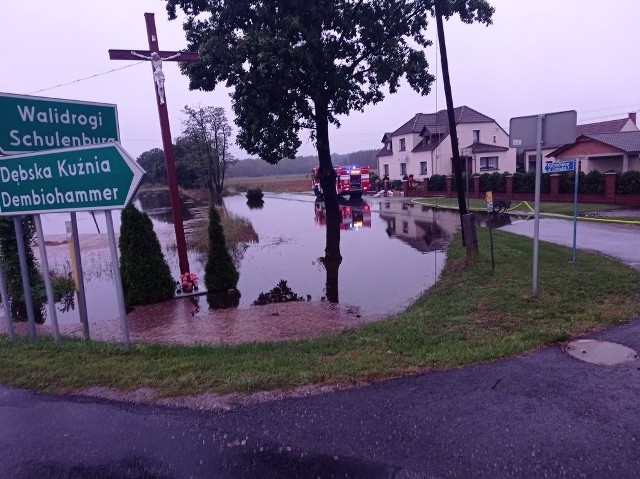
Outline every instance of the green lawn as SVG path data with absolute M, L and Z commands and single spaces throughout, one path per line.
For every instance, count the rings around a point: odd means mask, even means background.
M 68 340 L 58 345 L 47 339 L 11 342 L 5 337 L 0 338 L 0 382 L 49 391 L 66 392 L 93 385 L 101 385 L 124 390 L 146 387 L 156 388 L 164 395 L 194 394 L 208 391 L 222 393 L 290 388 L 310 384 L 350 383 L 451 367 L 518 354 L 577 335 L 623 322 L 640 314 L 640 273 L 605 257 L 582 253 L 577 264 L 569 265 L 570 249 L 541 242 L 538 297 L 530 298 L 532 239 L 494 230 L 496 271 L 491 270 L 487 230 L 479 229 L 478 235 L 481 252 L 481 262 L 469 267 L 465 266 L 463 249 L 457 236 L 449 249 L 448 261 L 440 282 L 403 313 L 391 318 L 343 333 L 312 340 L 232 346 L 181 346 L 137 345 L 127 354 L 117 345 Z
M 548 214 L 557 214 L 573 216 L 574 203 L 541 202 L 540 207 L 540 212 Z M 421 204 L 449 208 L 458 208 L 458 198 L 439 198 L 433 197 L 416 199 L 415 201 Z M 596 211 L 606 211 L 610 210 L 621 209 L 621 206 L 608 204 L 582 204 L 578 203 L 578 215 L 582 215 Z M 513 200 L 510 211 L 525 212 L 529 211 L 533 213 L 534 205 L 533 201 L 528 202 Z M 486 211 L 486 204 L 483 199 L 477 199 L 473 198 L 469 200 L 469 209 L 473 211 Z M 499 199 L 499 195 L 493 197 Z

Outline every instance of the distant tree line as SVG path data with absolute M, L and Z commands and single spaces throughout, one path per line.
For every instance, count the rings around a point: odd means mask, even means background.
M 310 174 L 312 168 L 318 164 L 318 156 L 300 156 L 292 160 L 286 159 L 274 165 L 259 159 L 252 159 L 238 160 L 226 165 L 226 177 L 256 177 L 273 175 Z M 177 138 L 174 147 L 176 159 L 176 171 L 179 185 L 185 188 L 207 188 L 208 173 L 206 163 L 200 160 L 194 156 L 194 150 L 190 138 L 183 136 Z M 166 168 L 163 149 L 155 148 L 144 152 L 139 156 L 137 161 L 147 172 L 143 180 L 143 184 L 166 184 Z M 376 154 L 378 150 L 373 149 L 369 150 L 362 150 L 346 154 L 332 154 L 333 165 L 348 165 L 369 166 L 373 168 L 377 168 Z

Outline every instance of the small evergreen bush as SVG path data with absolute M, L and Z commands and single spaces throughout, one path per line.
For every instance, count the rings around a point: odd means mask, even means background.
M 640 194 L 640 171 L 628 171 L 619 175 L 616 190 L 617 194 Z
M 435 191 L 433 192 L 442 191 L 446 191 L 446 176 L 442 175 L 434 174 L 428 180 L 428 187 L 429 191 Z
M 227 249 L 225 238 L 219 215 L 216 207 L 212 205 L 209 210 L 209 225 L 208 229 L 209 237 L 209 243 L 208 260 L 205 269 L 205 284 L 208 291 L 213 292 L 221 292 L 236 288 L 239 277 L 239 274 Z
M 249 202 L 258 202 L 263 201 L 264 194 L 260 188 L 256 188 L 258 189 L 249 189 L 246 193 L 246 197 Z
M 130 203 L 121 213 L 121 223 L 119 245 L 121 255 L 120 262 L 120 267 L 125 303 L 129 306 L 159 302 L 172 298 L 175 290 L 175 284 L 168 266 L 163 255 L 159 241 L 153 229 L 152 223 L 147 214 L 138 210 Z

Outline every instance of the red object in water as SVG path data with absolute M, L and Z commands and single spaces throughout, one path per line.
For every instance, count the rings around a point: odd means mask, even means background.
M 369 170 L 369 166 L 338 166 L 334 168 L 337 176 L 336 181 L 336 190 L 339 196 L 350 196 L 350 198 L 360 198 L 363 194 L 371 189 Z M 322 188 L 318 179 L 317 180 L 318 167 L 314 167 L 312 173 L 312 189 L 317 197 L 321 198 L 323 194 Z

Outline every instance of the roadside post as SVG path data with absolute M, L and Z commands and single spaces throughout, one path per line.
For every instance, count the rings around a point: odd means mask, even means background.
M 572 263 L 576 263 L 577 235 L 577 217 L 578 195 L 578 187 L 579 167 L 578 169 L 579 162 L 576 160 L 570 160 L 570 161 L 550 163 L 545 165 L 545 173 L 556 173 L 568 171 L 574 171 L 575 175 L 574 182 L 574 197 L 573 220 L 573 236 L 572 259 Z
M 5 318 L 8 337 L 11 340 L 15 340 L 15 333 L 13 325 L 13 319 L 11 313 L 11 309 L 8 304 L 8 301 L 4 300 L 1 303 Z M 0 295 L 2 295 L 2 298 L 8 298 L 8 295 L 6 286 L 4 270 L 0 261 Z
M 577 112 L 574 110 L 550 113 L 521 117 L 511 118 L 509 135 L 510 145 L 520 151 L 529 148 L 536 147 L 535 205 L 534 210 L 534 235 L 531 297 L 537 296 L 538 284 L 539 229 L 542 162 L 542 149 L 543 143 L 550 146 L 560 146 L 574 142 L 576 137 Z
M 117 111 L 116 105 L 110 104 L 4 93 L 0 93 L 0 155 L 5 155 L 1 160 L 13 160 L 15 155 L 27 153 L 93 145 L 120 141 Z M 74 271 L 74 279 L 78 300 L 78 309 L 85 337 L 89 338 L 88 320 L 77 229 L 76 214 L 71 212 L 71 226 L 67 228 L 68 240 L 71 233 L 70 256 Z M 59 335 L 52 288 L 46 288 L 55 339 L 59 340 Z M 41 248 L 45 285 L 49 281 L 46 254 L 46 250 Z M 3 166 L 4 177 L 0 178 L 3 185 L 12 180 L 5 175 L 9 170 Z M 38 231 L 38 242 L 44 246 L 43 232 Z M 36 168 L 33 172 L 36 180 L 43 170 Z M 39 215 L 35 215 L 36 229 L 41 225 Z M 74 172 L 80 167 L 69 164 Z M 18 170 L 18 179 L 25 181 L 22 175 Z M 64 164 L 62 170 L 68 173 Z M 31 306 L 27 306 L 28 315 Z
M 492 221 L 494 212 L 493 207 L 493 196 L 492 191 L 487 191 L 485 194 L 485 198 L 487 213 L 489 217 L 488 226 L 489 226 L 490 246 L 491 255 L 492 271 L 495 270 L 494 249 L 492 231 Z
M 60 212 L 74 213 L 78 211 L 106 211 L 124 207 L 131 201 L 141 181 L 144 171 L 126 152 L 118 143 L 107 143 L 98 145 L 47 151 L 12 156 L 10 161 L 0 161 L 0 179 L 2 186 L 0 193 L 0 215 L 14 216 L 17 224 L 21 215 Z M 112 230 L 110 236 L 112 256 L 115 250 L 114 275 L 118 276 L 116 283 L 117 294 L 122 295 L 121 282 L 115 247 L 115 237 Z M 129 348 L 129 336 L 126 318 L 123 314 L 124 309 L 120 307 L 121 324 L 125 347 Z M 26 263 L 23 251 L 20 258 Z M 32 335 L 35 337 L 35 322 Z M 30 293 L 26 299 L 31 300 Z M 22 234 L 17 230 L 18 237 Z M 18 241 L 19 248 L 22 242 Z
M 53 290 L 46 251 L 44 236 L 41 222 L 40 215 L 34 215 L 35 224 L 40 255 L 40 260 L 42 264 L 42 271 L 48 303 L 48 308 L 54 335 L 55 342 L 59 342 L 61 340 L 58 323 Z

